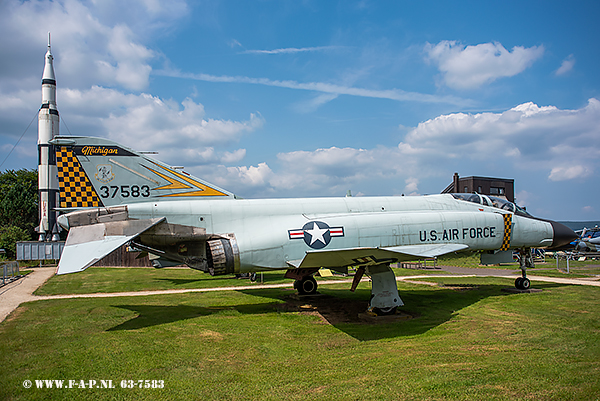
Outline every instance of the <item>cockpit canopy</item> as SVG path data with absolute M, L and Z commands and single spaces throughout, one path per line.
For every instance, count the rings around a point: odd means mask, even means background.
M 504 199 L 491 196 L 483 195 L 479 194 L 457 193 L 453 193 L 452 196 L 456 199 L 470 202 L 487 206 L 490 206 L 509 211 L 521 216 L 528 217 L 533 217 L 522 208 L 515 204 Z

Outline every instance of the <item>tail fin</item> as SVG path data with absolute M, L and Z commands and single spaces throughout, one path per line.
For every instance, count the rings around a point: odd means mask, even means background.
M 50 142 L 55 146 L 60 194 L 60 208 L 106 207 L 120 204 L 162 200 L 166 199 L 231 198 L 233 194 L 181 171 L 177 171 L 168 165 L 111 141 L 102 138 L 57 136 Z

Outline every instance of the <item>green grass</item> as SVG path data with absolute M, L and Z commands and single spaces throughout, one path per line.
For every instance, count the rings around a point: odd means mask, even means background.
M 239 286 L 255 285 L 247 279 L 237 279 L 231 276 L 212 276 L 195 270 L 184 268 L 153 269 L 149 268 L 118 268 L 92 267 L 80 273 L 54 276 L 42 287 L 34 293 L 37 295 L 80 294 L 103 292 L 114 292 L 200 288 Z M 547 263 L 538 263 L 535 269 L 529 269 L 527 273 L 533 276 L 538 275 L 578 278 L 600 275 L 600 261 L 571 261 L 571 273 L 567 274 L 553 269 L 556 265 L 554 259 L 548 259 Z M 446 265 L 462 267 L 485 268 L 479 265 L 479 253 L 446 255 L 438 259 L 438 266 Z M 396 276 L 405 276 L 435 274 L 445 274 L 445 272 L 435 269 L 407 269 L 393 268 Z M 291 283 L 291 280 L 283 278 L 284 271 L 264 272 L 262 276 L 264 284 L 272 284 Z M 499 266 L 490 266 L 490 268 L 516 270 L 520 269 L 518 263 Z M 347 278 L 337 274 L 333 277 L 319 278 L 319 280 L 338 280 Z M 260 274 L 256 283 L 260 281 Z
M 560 266 L 561 270 L 556 269 L 556 260 L 551 257 L 547 257 L 545 262 L 535 261 L 535 267 L 527 270 L 527 274 L 533 276 L 542 276 L 572 278 L 583 278 L 596 276 L 600 275 L 600 261 L 596 260 L 576 261 L 570 261 L 570 270 L 568 274 L 566 271 L 566 263 L 561 261 Z M 475 252 L 470 254 L 466 254 L 462 253 L 445 255 L 439 258 L 437 264 L 440 266 L 454 266 L 472 268 L 484 268 L 514 270 L 520 270 L 519 262 L 504 264 L 497 266 L 486 266 L 480 265 L 480 258 L 478 253 Z
M 480 267 L 480 256 L 479 252 L 471 252 L 469 253 L 465 253 L 449 254 L 439 257 L 437 261 L 438 265 L 444 265 L 461 267 L 465 267 L 476 268 Z
M 429 286 L 401 282 L 397 284 L 406 305 L 402 311 L 414 317 L 409 320 L 377 323 L 338 319 L 322 305 L 310 314 L 283 307 L 293 292 L 289 289 L 252 290 L 135 297 L 51 300 L 25 303 L 0 325 L 0 400 L 60 399 L 185 399 L 202 400 L 225 399 L 303 400 L 308 399 L 340 400 L 371 399 L 439 400 L 443 399 L 474 400 L 556 399 L 593 400 L 600 397 L 600 292 L 599 288 L 539 283 L 533 285 L 545 291 L 534 294 L 506 294 L 500 289 L 512 286 L 511 280 L 491 278 L 429 278 L 441 286 Z M 24 389 L 22 381 L 38 379 L 113 380 L 116 389 Z M 344 284 L 321 285 L 320 292 L 331 296 L 320 303 L 367 306 L 370 290 L 365 282 L 353 295 Z M 137 269 L 112 269 L 114 283 L 104 277 L 94 285 L 118 288 L 122 280 L 154 283 L 154 269 L 128 275 L 118 272 Z M 164 380 L 165 389 L 120 389 L 120 380 Z M 184 270 L 161 270 L 160 282 L 190 284 Z M 91 269 L 88 273 L 104 276 L 103 269 Z
M 36 291 L 36 295 L 82 294 L 95 293 L 139 291 L 223 287 L 236 287 L 258 285 L 261 280 L 261 274 L 257 273 L 257 281 L 253 283 L 248 279 L 238 279 L 232 276 L 211 276 L 196 270 L 185 268 L 167 268 L 163 269 L 141 268 L 119 268 L 93 267 L 79 273 L 51 277 L 47 283 Z M 293 284 L 292 280 L 284 278 L 284 270 L 269 272 L 263 272 L 262 279 L 264 284 Z M 437 270 L 393 269 L 398 276 L 430 274 L 439 274 L 444 272 Z M 352 277 L 345 277 L 336 273 L 333 277 L 318 277 L 318 281 L 352 279 Z
M 238 279 L 232 276 L 212 276 L 189 268 L 167 268 L 163 269 L 141 268 L 117 268 L 93 267 L 79 273 L 54 276 L 42 287 L 35 292 L 36 295 L 79 294 L 102 292 L 117 292 L 151 290 L 161 290 L 239 286 L 251 285 L 250 279 Z M 283 279 L 283 271 L 263 273 L 264 284 L 290 283 L 289 279 Z M 257 282 L 261 281 L 259 273 Z

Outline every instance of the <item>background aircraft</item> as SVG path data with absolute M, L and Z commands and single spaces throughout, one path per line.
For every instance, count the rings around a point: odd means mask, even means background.
M 527 289 L 530 285 L 525 268 L 533 266 L 530 249 L 557 247 L 572 241 L 576 236 L 572 230 L 558 223 L 532 217 L 514 204 L 501 199 L 475 194 L 450 194 L 408 197 L 361 197 L 282 199 L 238 199 L 234 194 L 119 144 L 100 138 L 59 136 L 50 141 L 55 150 L 60 192 L 60 210 L 65 213 L 58 217 L 59 224 L 70 231 L 56 274 L 82 271 L 106 255 L 126 243 L 157 256 L 161 265 L 183 264 L 212 275 L 234 274 L 283 269 L 286 277 L 295 279 L 295 286 L 301 294 L 314 293 L 318 287 L 313 275 L 321 266 L 344 273 L 352 266 L 357 270 L 351 290 L 355 289 L 364 273 L 372 279 L 370 309 L 379 314 L 392 313 L 403 303 L 398 293 L 394 274 L 389 265 L 400 261 L 440 256 L 451 252 L 484 250 L 488 259 L 500 258 L 515 249 L 520 250 L 522 274 L 516 281 L 517 288 Z
M 586 228 L 576 231 L 576 233 L 581 233 L 578 241 L 576 241 L 576 250 L 584 252 L 595 252 L 600 251 L 600 227 L 596 226 L 596 227 L 590 229 Z

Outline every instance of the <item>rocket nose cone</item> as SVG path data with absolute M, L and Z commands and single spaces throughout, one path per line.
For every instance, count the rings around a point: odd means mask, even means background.
M 568 244 L 578 238 L 577 234 L 573 230 L 562 224 L 557 222 L 551 221 L 551 223 L 553 230 L 553 239 L 552 248 L 557 248 Z

